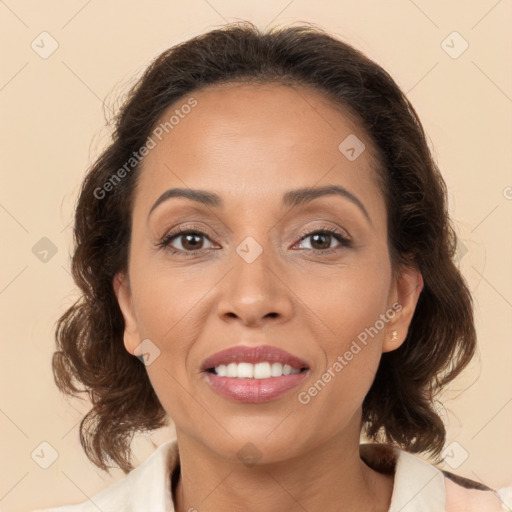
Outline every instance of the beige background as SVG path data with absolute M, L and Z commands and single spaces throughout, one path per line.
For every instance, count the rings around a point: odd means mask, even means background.
M 242 2 L 226 0 L 156 1 L 48 1 L 0 0 L 0 33 L 2 52 L 0 92 L 2 154 L 0 200 L 0 219 L 2 243 L 0 274 L 0 309 L 2 317 L 2 352 L 0 378 L 0 509 L 17 511 L 85 500 L 123 475 L 118 469 L 109 478 L 88 462 L 79 445 L 77 424 L 88 404 L 62 399 L 54 385 L 50 367 L 54 322 L 76 296 L 69 272 L 73 208 L 82 176 L 106 141 L 102 101 L 112 106 L 116 98 L 158 53 L 171 45 L 237 18 L 248 19 L 262 27 L 299 21 L 314 22 L 358 47 L 388 70 L 411 99 L 421 117 L 450 190 L 450 208 L 464 242 L 459 261 L 474 293 L 480 348 L 475 364 L 445 393 L 445 417 L 448 427 L 447 469 L 495 487 L 512 484 L 512 388 L 510 376 L 512 353 L 512 257 L 512 151 L 510 142 L 512 133 L 511 1 L 363 1 L 249 0 Z M 58 252 L 43 262 L 32 251 L 43 236 L 51 240 Z M 148 438 L 135 442 L 138 462 L 154 450 Z M 51 49 L 50 36 L 39 36 L 45 30 L 58 42 L 58 49 L 45 60 L 31 48 L 31 42 L 40 53 Z M 151 437 L 157 445 L 173 434 L 163 430 Z M 59 456 L 47 470 L 38 465 L 48 461 L 53 449 Z M 467 41 L 467 50 L 454 59 Z

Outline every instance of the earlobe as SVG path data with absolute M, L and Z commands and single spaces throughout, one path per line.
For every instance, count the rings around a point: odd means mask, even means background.
M 134 311 L 128 275 L 123 272 L 119 272 L 114 276 L 113 283 L 114 292 L 123 316 L 125 328 L 124 329 L 124 344 L 126 349 L 130 354 L 134 355 L 135 348 L 139 345 L 140 340 L 136 318 Z
M 423 278 L 418 269 L 404 266 L 401 271 L 396 283 L 396 302 L 400 307 L 395 316 L 388 324 L 382 346 L 382 352 L 388 352 L 397 349 L 404 342 L 408 332 L 409 326 L 412 320 L 420 294 L 424 286 Z

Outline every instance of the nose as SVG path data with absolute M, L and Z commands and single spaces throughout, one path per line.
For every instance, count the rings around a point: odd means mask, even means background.
M 233 267 L 220 284 L 220 298 L 218 304 L 218 316 L 225 321 L 237 321 L 252 327 L 262 327 L 270 322 L 284 322 L 291 318 L 293 311 L 293 294 L 283 272 L 272 265 L 270 251 L 266 249 L 253 261 L 247 260 L 235 253 L 233 260 Z

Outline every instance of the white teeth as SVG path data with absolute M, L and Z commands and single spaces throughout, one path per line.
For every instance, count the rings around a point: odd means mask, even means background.
M 226 377 L 237 377 L 237 364 L 235 363 L 231 363 L 227 365 Z
M 220 365 L 215 367 L 215 372 L 218 376 L 236 378 L 247 378 L 264 379 L 272 377 L 278 377 L 285 375 L 297 374 L 301 370 L 294 369 L 289 365 L 276 362 L 272 363 L 268 362 L 262 362 L 254 364 L 245 362 L 237 363 L 232 362 L 227 365 Z
M 270 363 L 266 362 L 262 362 L 260 363 L 256 363 L 254 366 L 254 378 L 259 379 L 271 378 L 271 367 Z
M 237 377 L 240 378 L 253 378 L 254 376 L 254 365 L 247 363 L 241 362 L 243 363 L 238 363 L 237 368 Z
M 278 362 L 273 362 L 271 368 L 271 373 L 272 377 L 281 376 L 283 373 L 283 366 L 282 364 Z
M 292 373 L 292 369 L 291 366 L 285 364 L 283 367 L 282 371 L 283 375 L 290 375 Z
M 215 366 L 215 370 L 218 376 L 227 376 L 227 366 L 225 365 L 221 365 L 216 367 Z

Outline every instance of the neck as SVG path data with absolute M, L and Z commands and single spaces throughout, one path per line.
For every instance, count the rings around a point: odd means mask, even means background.
M 237 460 L 230 460 L 222 457 L 194 439 L 177 430 L 180 458 L 181 474 L 173 495 L 176 512 L 232 510 L 242 509 L 248 512 L 261 512 L 271 510 L 311 510 L 355 512 L 360 510 L 380 512 L 388 511 L 392 496 L 393 476 L 379 473 L 367 466 L 361 459 L 359 453 L 359 432 L 350 436 L 343 433 L 292 458 L 271 463 L 247 465 Z

